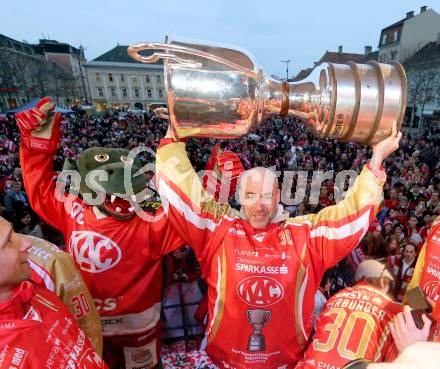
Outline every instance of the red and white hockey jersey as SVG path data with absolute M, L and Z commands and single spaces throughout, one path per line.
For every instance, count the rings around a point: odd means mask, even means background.
M 161 208 L 150 214 L 151 221 L 146 221 L 137 216 L 127 221 L 121 221 L 102 214 L 93 207 L 86 204 L 78 196 L 68 195 L 60 201 L 55 197 L 56 185 L 54 178 L 56 174 L 53 170 L 53 156 L 29 149 L 23 144 L 19 152 L 25 186 L 31 206 L 44 220 L 58 229 L 63 233 L 68 251 L 74 258 L 93 297 L 100 316 L 104 337 L 140 333 L 151 329 L 156 326 L 160 316 L 162 277 L 162 256 L 183 244 L 182 240 L 174 230 L 168 226 L 168 221 Z
M 391 361 L 397 356 L 398 352 L 390 332 L 389 323 L 396 314 L 402 311 L 402 307 L 377 289 L 361 281 L 356 286 L 344 289 L 330 298 L 317 320 L 315 334 L 301 362 L 297 365 L 296 369 L 329 368 L 341 368 L 348 363 L 354 360 L 363 358 L 374 362 Z
M 44 288 L 34 286 L 28 282 L 23 282 L 10 299 L 0 303 L 0 369 L 59 369 L 63 368 L 76 369 L 108 369 L 100 357 L 93 349 L 85 334 L 79 327 L 73 317 L 56 295 Z
M 440 342 L 440 217 L 437 217 L 432 226 L 425 243 L 419 255 L 413 277 L 408 287 L 408 291 L 415 287 L 419 286 L 426 296 L 435 303 L 432 313 L 432 316 L 436 322 L 433 326 L 430 337 L 430 341 Z
M 361 240 L 375 216 L 381 200 L 383 182 L 366 167 L 340 204 L 323 209 L 319 213 L 288 219 L 281 210 L 275 216 L 272 223 L 262 229 L 255 229 L 227 205 L 220 205 L 204 193 L 202 186 L 187 157 L 184 143 L 168 143 L 163 141 L 164 146 L 159 149 L 156 158 L 157 168 L 156 172 L 157 184 L 164 208 L 171 222 L 188 244 L 194 248 L 208 283 L 208 317 L 206 350 L 212 360 L 221 368 L 260 369 L 292 368 L 301 358 L 311 331 L 314 296 L 324 272 L 348 254 Z

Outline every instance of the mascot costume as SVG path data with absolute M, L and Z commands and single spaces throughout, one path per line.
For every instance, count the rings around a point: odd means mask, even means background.
M 40 217 L 63 233 L 68 251 L 73 257 L 93 297 L 100 316 L 104 343 L 104 358 L 110 367 L 141 368 L 153 368 L 159 364 L 160 344 L 160 328 L 159 323 L 161 303 L 162 277 L 162 256 L 183 245 L 182 240 L 170 226 L 161 208 L 141 211 L 146 217 L 137 216 L 133 202 L 139 203 L 143 200 L 135 197 L 146 188 L 145 176 L 133 175 L 141 168 L 138 159 L 131 160 L 126 149 L 91 148 L 82 152 L 76 164 L 80 175 L 79 194 L 65 194 L 57 188 L 53 168 L 54 157 L 61 137 L 60 113 L 53 113 L 54 105 L 49 98 L 44 98 L 32 109 L 16 114 L 16 120 L 21 133 L 20 159 L 25 187 L 32 207 Z M 131 169 L 131 190 L 126 192 L 123 179 L 128 165 Z

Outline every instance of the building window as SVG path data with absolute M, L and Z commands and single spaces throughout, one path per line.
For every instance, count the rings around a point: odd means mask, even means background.
M 116 97 L 116 95 L 115 88 L 111 88 L 111 95 L 112 97 Z
M 161 77 L 159 74 L 157 77 L 157 83 L 160 84 L 161 82 Z
M 147 91 L 147 95 L 150 99 L 152 96 L 152 91 L 153 90 L 149 89 Z
M 100 81 L 100 76 L 99 72 L 97 72 L 95 73 L 96 81 Z
M 385 45 L 387 42 L 387 34 L 385 34 L 387 33 L 383 34 L 382 39 L 382 45 Z
M 397 56 L 397 50 L 393 50 L 395 51 L 391 51 L 391 60 L 395 60 Z
M 103 91 L 103 89 L 102 88 L 98 88 L 98 94 L 101 98 L 102 97 L 104 96 Z
M 395 43 L 398 39 L 399 31 L 395 30 L 397 31 L 394 31 L 393 36 L 393 40 Z
M 134 91 L 135 93 L 135 97 L 139 97 L 139 89 L 135 89 Z
M 127 89 L 123 89 L 123 97 L 127 97 L 128 96 L 127 93 Z
M 113 78 L 112 73 L 109 73 L 108 76 L 109 82 L 113 82 Z
M 136 75 L 132 75 L 132 80 L 135 84 L 137 81 L 137 76 Z
M 125 80 L 125 75 L 123 74 L 120 75 L 121 81 L 122 82 L 126 81 Z
M 149 84 L 150 84 L 150 76 L 148 75 L 146 75 L 145 79 L 146 77 L 146 83 Z
M 161 89 L 158 91 L 159 97 L 159 98 L 163 98 L 163 91 Z

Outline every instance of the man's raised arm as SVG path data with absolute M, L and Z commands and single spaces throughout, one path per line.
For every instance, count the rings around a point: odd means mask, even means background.
M 167 135 L 162 141 L 157 152 L 156 163 L 156 186 L 160 194 L 164 209 L 171 223 L 185 241 L 195 249 L 196 253 L 200 253 L 207 241 L 218 225 L 223 216 L 233 211 L 228 204 L 221 205 L 205 192 L 199 178 L 189 160 L 185 148 L 185 143 L 175 141 L 169 127 Z
M 394 124 L 391 136 L 373 146 L 373 154 L 371 160 L 366 165 L 346 195 L 344 200 L 333 206 L 327 207 L 316 214 L 312 214 L 290 220 L 291 224 L 300 223 L 305 221 L 310 225 L 309 236 L 310 244 L 316 249 L 326 267 L 331 267 L 348 254 L 362 239 L 376 215 L 381 202 L 386 175 L 382 165 L 383 161 L 398 148 L 401 135 Z

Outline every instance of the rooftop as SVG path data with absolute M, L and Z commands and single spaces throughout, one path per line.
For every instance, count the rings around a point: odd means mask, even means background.
M 117 46 L 96 58 L 92 61 L 101 62 L 109 62 L 124 63 L 143 64 L 131 58 L 128 54 L 127 50 L 129 46 L 121 45 L 117 45 Z M 144 56 L 148 56 L 153 54 L 154 50 L 143 50 L 140 54 Z M 163 65 L 163 61 L 161 59 L 157 62 L 151 65 Z
M 412 67 L 418 66 L 426 68 L 431 66 L 440 68 L 440 42 L 434 41 L 435 42 L 430 42 L 423 47 L 419 50 L 413 55 L 404 62 L 404 66 L 407 67 L 409 66 Z
M 350 61 L 356 63 L 364 63 L 370 60 L 377 60 L 378 53 L 377 51 L 366 54 L 351 53 L 326 51 L 319 61 L 314 63 L 316 66 L 320 64 L 328 62 L 329 63 L 345 64 Z M 314 67 L 301 70 L 294 78 L 293 81 L 299 81 L 305 78 L 310 74 Z

